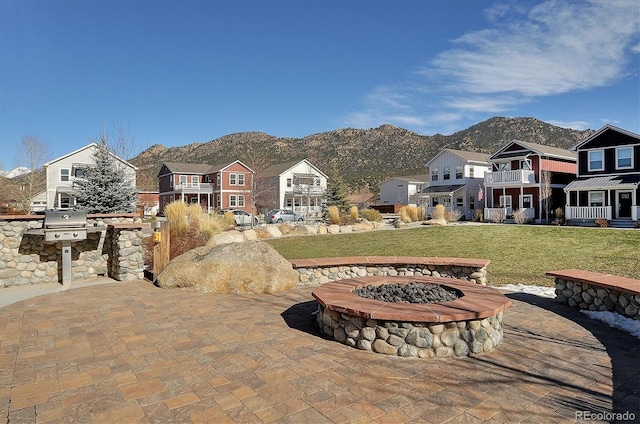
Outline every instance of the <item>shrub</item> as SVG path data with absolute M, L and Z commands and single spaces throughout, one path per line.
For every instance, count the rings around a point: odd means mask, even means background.
M 349 210 L 350 215 L 351 219 L 356 220 L 359 218 L 358 206 L 351 206 Z
M 364 209 L 360 211 L 360 215 L 365 219 L 371 222 L 378 222 L 382 221 L 382 215 L 378 210 L 372 209 Z
M 595 221 L 598 226 L 602 228 L 609 227 L 609 223 L 607 219 L 603 218 L 597 218 Z
M 513 218 L 515 223 L 518 224 L 524 224 L 528 222 L 529 218 L 524 210 L 520 209 L 513 212 Z
M 224 220 L 226 223 L 228 227 L 235 228 L 236 224 L 234 217 L 233 212 L 229 211 L 226 211 L 223 216 Z
M 445 211 L 445 214 L 444 219 L 448 222 L 454 222 L 458 221 L 462 217 L 462 213 L 460 210 L 456 209 L 451 209 L 453 210 Z
M 564 215 L 564 212 L 562 208 L 560 207 L 559 207 L 554 210 L 554 211 L 556 219 L 563 219 Z
M 490 218 L 492 222 L 497 223 L 501 223 L 504 219 L 505 217 L 502 211 L 503 210 L 494 210 L 492 213 Z
M 444 205 L 440 204 L 439 204 L 435 206 L 433 211 L 431 215 L 432 219 L 444 219 L 445 217 L 445 209 Z
M 421 207 L 417 207 L 417 221 L 424 221 L 426 217 L 426 210 L 424 207 L 420 206 Z
M 406 206 L 407 212 L 409 217 L 411 221 L 409 222 L 415 222 L 419 220 L 418 218 L 419 212 L 417 207 L 415 206 Z
M 226 217 L 218 215 L 207 215 L 203 213 L 192 218 L 193 226 L 197 234 L 208 238 L 223 231 L 229 227 L 229 223 L 227 222 Z
M 410 214 L 407 207 L 402 207 L 399 211 L 399 218 L 401 222 L 408 223 L 412 222 L 411 219 Z
M 165 215 L 167 219 L 171 226 L 171 231 L 178 235 L 184 235 L 188 232 L 188 227 L 186 219 L 186 215 L 187 205 L 182 201 L 174 201 L 165 206 Z
M 337 206 L 329 206 L 327 209 L 328 218 L 330 223 L 333 224 L 340 224 L 340 212 Z
M 483 211 L 480 209 L 476 209 L 474 213 L 474 221 L 477 222 L 482 222 L 483 220 Z

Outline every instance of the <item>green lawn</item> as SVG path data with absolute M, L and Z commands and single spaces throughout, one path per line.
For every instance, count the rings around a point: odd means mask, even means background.
M 553 285 L 553 279 L 544 276 L 546 271 L 575 268 L 608 273 L 640 279 L 640 230 L 619 230 L 607 228 L 583 228 L 571 227 L 500 225 L 460 225 L 444 227 L 423 227 L 412 229 L 376 231 L 364 233 L 285 238 L 268 240 L 286 259 L 372 255 L 391 256 L 426 256 L 482 258 L 491 260 L 488 270 L 488 280 L 490 285 L 516 284 Z

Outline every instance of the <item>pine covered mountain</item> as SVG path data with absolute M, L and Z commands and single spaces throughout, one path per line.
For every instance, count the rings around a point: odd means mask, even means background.
M 495 117 L 448 136 L 437 134 L 432 136 L 420 135 L 404 129 L 388 125 L 366 130 L 346 128 L 310 135 L 303 138 L 281 138 L 258 132 L 246 132 L 227 135 L 205 143 L 194 143 L 179 147 L 167 148 L 161 145 L 152 146 L 129 161 L 139 169 L 137 179 L 139 187 L 143 190 L 157 190 L 157 174 L 163 162 L 207 163 L 213 165 L 240 160 L 258 172 L 271 165 L 305 158 L 329 175 L 336 170 L 351 187 L 368 185 L 375 190 L 377 183 L 391 176 L 425 173 L 425 164 L 444 148 L 481 152 L 491 154 L 508 142 L 514 139 L 568 149 L 593 133 L 593 130 L 578 131 L 555 126 L 533 118 L 513 118 Z

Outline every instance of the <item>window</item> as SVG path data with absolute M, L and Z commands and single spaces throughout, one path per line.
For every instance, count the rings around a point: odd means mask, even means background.
M 474 196 L 470 196 L 469 199 L 469 208 L 470 210 L 474 210 L 475 208 L 475 198 Z
M 239 173 L 238 176 L 238 185 L 243 186 L 245 185 L 245 174 L 241 173 Z
M 238 195 L 237 198 L 237 206 L 240 207 L 244 207 L 245 205 L 245 196 L 243 195 Z
M 216 175 L 216 186 L 219 187 L 221 186 L 221 175 L 222 174 L 218 173 Z
M 291 198 L 287 198 L 286 201 L 286 207 L 290 208 L 291 206 L 292 208 L 292 200 Z
M 71 200 L 70 197 L 66 196 L 62 196 L 61 198 L 60 196 L 60 208 L 70 208 L 71 204 Z
M 533 195 L 525 195 L 521 196 L 520 201 L 521 209 L 529 209 L 533 208 Z
M 451 207 L 451 198 L 447 196 L 448 197 L 443 197 L 443 205 L 446 207 Z
M 506 195 L 504 196 L 500 196 L 499 199 L 499 207 L 502 208 L 512 208 L 512 196 L 510 195 Z
M 85 178 L 85 169 L 83 168 L 73 168 L 73 176 L 76 178 Z
M 511 170 L 511 163 L 509 162 L 505 162 L 507 163 L 499 163 L 498 166 L 498 170 L 501 171 L 506 171 Z
M 457 197 L 456 200 L 456 206 L 458 207 L 462 207 L 464 206 L 464 202 L 463 197 Z
M 217 196 L 216 199 L 216 204 L 219 209 L 221 206 L 221 196 Z
M 436 197 L 432 198 L 432 206 L 434 207 L 438 205 L 439 203 L 438 199 L 439 198 Z
M 292 186 L 292 178 L 287 178 L 286 181 L 286 186 L 287 188 L 291 188 Z
M 475 171 L 474 166 L 469 166 L 469 176 L 472 178 L 476 177 L 475 176 Z
M 458 179 L 462 179 L 463 177 L 463 166 L 456 166 L 455 171 L 456 173 L 455 178 Z
M 523 170 L 532 170 L 531 164 L 530 160 L 521 160 L 520 163 L 520 169 Z
M 191 177 L 191 186 L 194 187 L 198 187 L 199 185 L 199 181 L 198 176 L 194 176 L 196 175 L 192 176 Z
M 443 180 L 450 180 L 450 167 L 444 167 L 443 170 Z
M 237 185 L 237 174 L 235 173 L 230 173 L 229 176 L 229 184 L 232 185 Z
M 592 207 L 600 207 L 604 206 L 604 193 L 603 191 L 600 191 L 596 192 L 589 192 L 589 206 Z
M 603 150 L 594 150 L 588 152 L 588 170 L 593 171 L 604 170 L 604 154 Z
M 633 167 L 632 156 L 633 149 L 630 147 L 626 147 L 622 148 L 616 148 L 616 169 L 627 169 Z
M 60 169 L 60 181 L 63 182 L 68 182 L 70 177 L 70 170 L 68 169 Z
M 438 181 L 438 168 L 435 168 L 431 170 L 431 180 L 434 181 Z
M 187 181 L 187 176 L 185 175 L 180 175 L 179 178 L 180 185 L 183 187 L 186 185 Z
M 229 201 L 230 207 L 237 207 L 237 196 L 235 195 L 230 195 L 229 197 Z

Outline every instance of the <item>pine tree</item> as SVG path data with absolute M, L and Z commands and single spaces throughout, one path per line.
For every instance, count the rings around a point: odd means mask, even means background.
M 134 212 L 137 198 L 137 191 L 135 187 L 127 177 L 116 158 L 109 150 L 106 136 L 102 135 L 94 153 L 95 166 L 87 166 L 82 169 L 84 174 L 83 178 L 77 178 L 74 183 L 74 187 L 77 191 L 76 202 L 78 209 L 84 210 L 88 213 L 123 213 Z
M 327 194 L 326 207 L 337 206 L 341 213 L 348 213 L 350 205 L 348 197 L 349 195 L 349 188 L 348 186 L 342 177 L 338 172 L 335 165 L 330 177 L 327 182 Z

